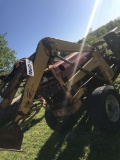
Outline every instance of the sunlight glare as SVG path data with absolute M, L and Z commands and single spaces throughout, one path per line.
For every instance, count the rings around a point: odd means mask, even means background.
M 100 0 L 95 0 L 94 6 L 89 20 L 86 30 L 84 35 L 85 39 L 84 37 L 82 44 L 80 46 L 79 56 L 81 56 L 82 53 L 84 48 L 87 36 L 88 33 L 90 28 L 91 28 L 95 15 L 98 8 L 98 6 L 100 2 Z M 73 74 L 71 75 L 74 75 L 77 69 L 78 64 L 79 60 L 79 57 L 74 67 Z M 69 83 L 68 91 L 70 91 L 70 90 L 72 83 L 73 82 Z

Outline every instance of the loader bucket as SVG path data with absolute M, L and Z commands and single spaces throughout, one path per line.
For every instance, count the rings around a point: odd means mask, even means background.
M 0 130 L 0 148 L 5 149 L 11 149 L 20 150 L 21 148 L 23 138 L 23 134 L 18 124 L 14 122 L 15 123 L 11 122 L 13 123 L 7 125 L 1 129 Z

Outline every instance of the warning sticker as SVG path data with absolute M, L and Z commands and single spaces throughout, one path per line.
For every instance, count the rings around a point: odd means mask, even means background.
M 34 76 L 33 63 L 31 60 L 27 59 L 26 60 L 26 65 L 27 71 L 27 75 L 32 76 Z

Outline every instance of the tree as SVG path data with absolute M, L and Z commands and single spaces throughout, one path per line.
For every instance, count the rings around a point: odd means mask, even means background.
M 5 39 L 6 32 L 5 34 L 1 35 L 3 34 L 0 34 L 0 72 L 5 71 L 5 72 L 11 70 L 12 67 L 16 60 L 15 54 L 16 54 L 14 50 L 12 50 L 8 47 L 8 43 Z
M 92 28 L 89 28 L 88 34 L 92 33 Z

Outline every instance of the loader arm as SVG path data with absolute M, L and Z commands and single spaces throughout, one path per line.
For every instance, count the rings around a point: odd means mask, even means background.
M 48 37 L 43 39 L 39 42 L 35 53 L 29 57 L 29 60 L 32 60 L 33 64 L 34 74 L 34 76 L 28 76 L 26 73 L 26 67 L 25 63 L 22 63 L 16 70 L 15 68 L 15 73 L 11 73 L 9 77 L 8 76 L 7 87 L 6 85 L 5 90 L 1 95 L 1 99 L 0 108 L 2 111 L 6 116 L 6 112 L 10 112 L 9 111 L 11 108 L 16 107 L 13 111 L 16 111 L 12 113 L 14 118 L 13 119 L 11 123 L 6 125 L 6 126 L 1 127 L 0 134 L 0 148 L 15 149 L 20 149 L 22 144 L 23 134 L 18 124 L 21 119 L 26 115 L 27 115 L 30 110 L 30 108 L 33 104 L 33 100 L 43 75 L 45 68 L 52 63 L 53 58 L 55 57 L 58 52 L 79 52 L 80 48 L 80 45 L 76 43 L 73 43 Z M 14 104 L 16 105 L 13 99 L 14 99 L 16 93 L 21 83 L 25 78 L 26 80 L 24 88 L 23 93 L 20 99 L 17 108 Z M 83 50 L 91 52 L 92 48 L 87 46 L 86 46 L 84 46 Z M 5 117 L 3 113 L 3 120 Z
M 16 116 L 15 121 L 15 122 L 19 121 L 20 118 L 24 116 L 24 114 L 27 114 L 31 105 L 37 89 L 43 75 L 45 69 L 48 64 L 50 64 L 53 58 L 54 57 L 55 57 L 57 52 L 74 52 L 79 51 L 81 46 L 79 44 L 65 41 L 53 38 L 44 38 L 39 42 L 35 53 L 28 58 L 33 61 L 34 74 L 33 78 L 32 76 L 27 76 L 27 80 L 25 86 L 24 91 L 21 98 L 20 102 L 18 115 Z M 6 89 L 2 95 L 2 99 L 3 99 L 0 105 L 1 108 L 6 108 L 10 106 L 13 99 L 20 84 L 22 80 L 22 78 L 21 77 L 26 74 L 26 68 L 25 64 L 22 64 L 16 74 L 9 83 Z M 92 49 L 91 47 L 85 46 L 84 47 L 84 51 L 91 51 Z
M 51 61 L 52 58 L 55 57 L 58 52 L 75 52 L 75 51 L 79 52 L 80 48 L 80 45 L 76 43 L 67 42 L 62 40 L 60 40 L 53 38 L 45 38 L 41 40 L 38 45 L 34 56 L 33 66 L 34 70 L 34 76 L 29 76 L 26 82 L 26 83 L 23 95 L 22 96 L 21 102 L 19 108 L 18 114 L 15 119 L 15 122 L 18 122 L 21 117 L 25 114 L 27 114 L 29 110 L 36 92 L 36 90 L 37 90 L 44 72 L 45 69 L 48 64 L 50 65 Z M 84 45 L 84 50 L 87 51 L 91 51 L 92 49 L 91 47 L 85 46 Z

